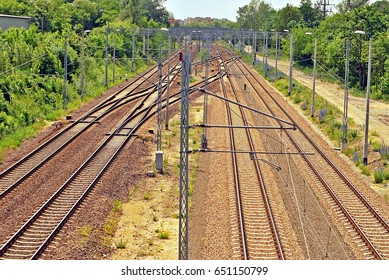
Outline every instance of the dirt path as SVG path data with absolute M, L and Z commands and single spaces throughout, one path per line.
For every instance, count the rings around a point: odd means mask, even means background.
M 388 143 L 389 143 L 389 104 L 378 101 L 370 100 L 369 132 L 375 131 L 378 132 L 381 139 Z M 344 101 L 344 88 L 341 88 L 339 85 L 326 82 L 316 79 L 316 88 L 315 92 L 322 97 L 339 108 L 343 113 Z M 363 127 L 365 122 L 366 113 L 366 98 L 357 97 L 349 95 L 348 116 L 353 119 L 355 123 Z M 309 76 L 300 71 L 293 69 L 293 78 L 302 84 L 312 89 L 312 76 Z M 289 73 L 289 62 L 282 61 L 278 61 L 278 69 L 285 73 Z M 269 60 L 269 64 L 273 66 L 275 65 L 275 60 Z

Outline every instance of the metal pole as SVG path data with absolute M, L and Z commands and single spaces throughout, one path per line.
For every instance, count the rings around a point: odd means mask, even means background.
M 163 162 L 162 141 L 162 65 L 162 45 L 159 45 L 159 52 L 158 73 L 158 89 L 157 110 L 157 125 L 156 146 L 157 149 L 156 154 L 156 168 L 159 172 L 163 172 Z
M 363 160 L 363 164 L 367 166 L 368 160 L 368 136 L 369 116 L 369 110 L 370 96 L 371 78 L 372 48 L 372 38 L 370 38 L 369 43 L 369 49 L 368 70 L 367 90 L 366 99 L 366 115 L 365 130 L 364 141 Z
M 182 75 L 181 106 L 181 124 L 180 133 L 181 137 L 180 148 L 180 182 L 179 221 L 179 253 L 178 260 L 188 260 L 188 198 L 189 182 L 188 178 L 189 166 L 189 154 L 188 150 L 189 144 L 189 82 L 190 57 L 188 53 L 183 56 Z
M 170 59 L 171 53 L 171 37 L 169 33 L 168 38 L 168 69 L 167 82 L 167 86 L 166 105 L 166 118 L 165 129 L 168 130 L 169 128 L 169 106 L 170 88 L 170 80 L 171 62 L 171 57 Z
M 292 78 L 293 70 L 293 51 L 294 45 L 293 38 L 293 34 L 294 33 L 290 32 L 291 36 L 290 37 L 290 63 L 289 78 L 289 82 L 288 95 L 291 95 L 293 86 L 293 76 Z
M 136 30 L 135 27 L 133 31 L 132 44 L 132 72 L 135 72 L 135 38 Z
M 205 78 L 205 90 L 208 91 L 209 67 L 210 53 L 211 43 L 209 37 L 207 40 L 206 65 Z M 208 95 L 205 91 L 204 94 L 204 110 L 203 121 L 204 125 L 207 124 L 208 120 Z M 207 149 L 207 131 L 205 127 L 204 127 L 202 135 L 202 147 L 203 149 Z
M 113 52 L 113 78 L 112 80 L 114 85 L 115 81 L 115 68 L 116 52 L 116 47 L 114 44 L 113 49 L 114 47 Z
M 349 74 L 349 67 L 350 47 L 350 41 L 351 40 L 347 39 L 346 46 L 346 55 L 345 76 L 345 81 L 344 102 L 344 106 L 343 123 L 342 132 L 341 151 L 347 150 L 348 146 L 348 140 L 347 136 L 348 124 L 348 94 Z
M 85 32 L 83 29 L 82 34 L 82 63 L 81 80 L 81 97 L 83 100 L 85 92 L 84 83 L 85 67 L 84 63 L 85 65 L 84 48 L 84 42 Z
M 157 135 L 156 139 L 157 151 L 161 151 L 162 149 L 162 140 L 161 142 L 162 136 L 162 127 L 161 123 L 162 117 L 162 70 L 162 47 L 163 46 L 159 45 L 159 51 L 158 72 L 158 91 L 157 112 Z
M 269 33 L 265 32 L 265 58 L 264 62 L 265 72 L 265 77 L 267 77 L 268 67 L 268 34 Z
M 68 64 L 67 57 L 67 41 L 68 37 L 69 36 L 65 35 L 64 50 L 64 86 L 63 103 L 63 107 L 66 111 L 67 107 L 68 100 L 67 91 L 67 68 Z
M 146 55 L 146 37 L 147 36 L 143 35 L 143 45 L 142 52 L 143 50 L 143 55 Z
M 312 96 L 311 113 L 311 117 L 314 117 L 314 111 L 315 103 L 314 105 L 315 97 L 315 84 L 316 72 L 316 68 L 317 60 L 316 62 L 317 56 L 317 39 L 315 36 L 314 43 L 314 61 L 313 78 Z
M 256 60 L 257 44 L 257 35 L 256 31 L 254 31 L 253 42 L 253 65 L 255 65 Z
M 150 44 L 150 28 L 148 28 L 147 31 L 147 60 L 149 60 L 149 56 Z
M 262 50 L 262 60 L 264 72 L 266 73 L 266 71 L 265 66 L 266 68 L 265 61 L 265 56 L 266 52 L 265 48 L 266 40 L 266 34 L 267 33 L 263 32 Z
M 106 47 L 105 45 L 106 51 L 106 55 L 105 59 L 106 57 L 105 66 L 105 87 L 108 88 L 108 42 L 109 28 L 106 28 Z
M 278 55 L 279 39 L 279 32 L 277 32 L 276 35 L 276 55 L 275 70 L 276 74 L 275 72 L 275 79 L 279 78 L 277 77 L 278 75 Z

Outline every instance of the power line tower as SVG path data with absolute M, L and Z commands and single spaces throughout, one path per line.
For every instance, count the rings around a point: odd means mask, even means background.
M 328 15 L 332 13 L 332 7 L 336 5 L 332 4 L 330 4 L 330 0 L 319 0 L 317 3 L 317 4 L 320 8 L 322 14 L 324 20 Z

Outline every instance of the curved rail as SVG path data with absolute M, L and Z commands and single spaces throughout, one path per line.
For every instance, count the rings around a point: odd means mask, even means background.
M 8 168 L 0 174 L 0 200 L 4 197 L 51 159 L 72 142 L 84 132 L 104 117 L 115 110 L 145 95 L 149 92 L 157 89 L 157 84 L 153 85 L 139 91 L 137 91 L 149 78 L 140 76 L 105 100 L 75 122 L 37 148 L 17 162 Z M 115 98 L 121 93 L 138 82 L 140 80 L 144 80 L 138 84 L 126 94 L 123 97 Z M 153 67 L 143 74 L 150 76 L 157 74 L 155 67 Z M 178 61 L 173 67 L 173 71 L 180 63 Z M 102 111 L 99 115 L 95 116 L 98 111 Z M 132 97 L 135 93 L 139 96 Z

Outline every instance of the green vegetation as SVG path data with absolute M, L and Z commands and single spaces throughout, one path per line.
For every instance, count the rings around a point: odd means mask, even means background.
M 280 36 L 279 59 L 288 61 L 290 49 L 290 33 L 284 30 L 292 31 L 294 38 L 294 50 L 293 55 L 294 67 L 312 76 L 313 68 L 314 37 L 317 37 L 317 78 L 344 86 L 346 51 L 346 40 L 350 41 L 350 76 L 349 85 L 350 91 L 354 96 L 366 96 L 369 40 L 371 37 L 373 45 L 372 59 L 371 98 L 389 101 L 389 2 L 385 0 L 370 4 L 366 1 L 353 0 L 349 1 L 342 1 L 337 7 L 339 12 L 324 16 L 311 0 L 301 0 L 299 7 L 295 7 L 289 4 L 276 12 L 271 5 L 262 0 L 252 0 L 249 4 L 239 9 L 237 18 L 239 27 L 246 29 L 274 31 L 268 36 L 268 57 L 275 59 L 276 31 Z M 376 169 L 376 164 L 369 166 L 364 166 L 361 161 L 362 148 L 361 137 L 363 133 L 360 128 L 350 118 L 348 130 L 348 140 L 349 148 L 343 152 L 352 159 L 364 175 L 371 176 L 372 181 L 386 184 L 385 174 L 389 173 L 388 152 L 387 144 L 377 142 L 378 133 L 374 131 L 369 134 L 372 151 L 379 154 L 381 158 L 376 161 L 380 168 Z M 323 99 L 315 96 L 315 117 L 310 119 L 334 142 L 335 146 L 339 146 L 342 134 L 342 113 Z M 288 95 L 288 81 L 282 73 L 275 75 L 275 69 L 270 67 L 266 77 L 274 86 L 294 103 L 298 105 L 306 115 L 310 115 L 311 101 L 311 90 L 294 81 L 292 95 Z M 254 67 L 261 75 L 265 76 L 263 60 L 265 47 L 264 40 L 258 37 L 257 54 L 257 63 Z M 253 56 L 243 54 L 243 58 L 247 63 L 252 64 Z M 355 30 L 363 30 L 367 35 L 356 34 Z M 307 36 L 307 32 L 311 32 L 314 36 Z
M 307 73 L 312 72 L 314 45 L 314 38 L 305 34 L 310 31 L 317 39 L 317 47 L 318 77 L 344 84 L 346 52 L 346 40 L 350 39 L 350 80 L 349 85 L 353 94 L 364 96 L 366 92 L 367 80 L 368 46 L 370 37 L 373 43 L 371 93 L 372 98 L 389 101 L 389 4 L 387 0 L 377 1 L 371 4 L 367 1 L 353 0 L 349 1 L 344 0 L 337 7 L 339 12 L 324 16 L 319 6 L 314 4 L 312 0 L 301 0 L 298 8 L 288 4 L 283 8 L 277 11 L 270 4 L 263 0 L 250 0 L 252 2 L 238 9 L 237 21 L 239 28 L 268 31 L 273 30 L 268 39 L 268 48 L 269 56 L 273 57 L 275 53 L 276 32 L 281 32 L 281 44 L 280 49 L 281 57 L 285 58 L 289 55 L 290 41 L 290 35 L 283 30 L 290 30 L 294 36 L 294 46 L 293 59 L 297 67 Z M 258 40 L 258 59 L 264 51 L 263 35 Z M 366 31 L 366 35 L 355 34 L 356 30 Z
M 122 237 L 119 241 L 115 241 L 114 243 L 115 243 L 117 249 L 125 249 L 127 244 L 127 241 L 123 241 Z
M 374 139 L 370 142 L 373 152 L 379 153 L 381 157 L 381 162 L 383 167 L 375 170 L 372 167 L 363 165 L 361 156 L 362 150 L 362 146 L 360 142 L 362 133 L 361 128 L 355 125 L 352 119 L 349 120 L 348 141 L 349 148 L 342 152 L 350 158 L 361 171 L 363 175 L 372 176 L 372 180 L 376 183 L 381 183 L 385 184 L 389 177 L 389 146 L 384 142 L 380 143 Z M 342 112 L 319 96 L 315 97 L 315 117 L 311 119 L 327 136 L 336 146 L 340 146 L 342 135 Z M 272 71 L 268 72 L 267 80 L 271 82 L 276 89 L 278 90 L 292 102 L 296 104 L 300 104 L 300 108 L 305 115 L 310 116 L 311 112 L 311 96 L 312 92 L 310 88 L 303 86 L 294 80 L 293 82 L 294 86 L 291 94 L 288 96 L 288 85 L 289 81 L 287 77 L 278 78 L 277 80 L 273 80 Z M 252 67 L 264 77 L 264 68 L 262 62 Z M 249 64 L 252 62 L 252 56 L 247 54 L 242 54 L 243 60 Z M 378 133 L 373 131 L 370 137 L 379 136 Z
M 34 135 L 48 122 L 53 121 L 66 115 L 78 108 L 85 102 L 99 96 L 105 89 L 105 54 L 106 33 L 108 29 L 108 87 L 123 81 L 126 74 L 135 75 L 132 71 L 132 37 L 135 30 L 135 57 L 134 66 L 136 71 L 140 71 L 153 61 L 147 60 L 143 50 L 143 36 L 140 32 L 140 28 L 159 28 L 168 26 L 169 13 L 163 6 L 164 1 L 146 0 L 131 1 L 127 0 L 76 0 L 72 1 L 58 0 L 2 0 L 0 4 L 0 14 L 27 16 L 32 17 L 30 29 L 26 30 L 22 28 L 10 28 L 4 31 L 0 30 L 0 163 L 8 150 L 18 147 L 23 140 Z M 150 36 L 150 51 L 148 57 L 157 57 L 158 45 L 162 43 L 165 35 L 161 33 Z M 67 39 L 67 66 L 66 95 L 64 88 L 65 35 Z M 84 64 L 84 91 L 81 85 L 82 70 Z
M 80 228 L 79 229 L 80 236 L 81 235 L 84 237 L 89 237 L 92 231 L 92 229 L 90 225 L 86 225 L 84 226 Z
M 170 235 L 170 233 L 167 229 L 163 229 L 163 228 L 159 230 L 158 233 L 158 238 L 161 239 L 169 239 Z
M 149 193 L 145 193 L 143 197 L 145 201 L 146 200 L 150 200 L 151 198 L 151 194 Z

